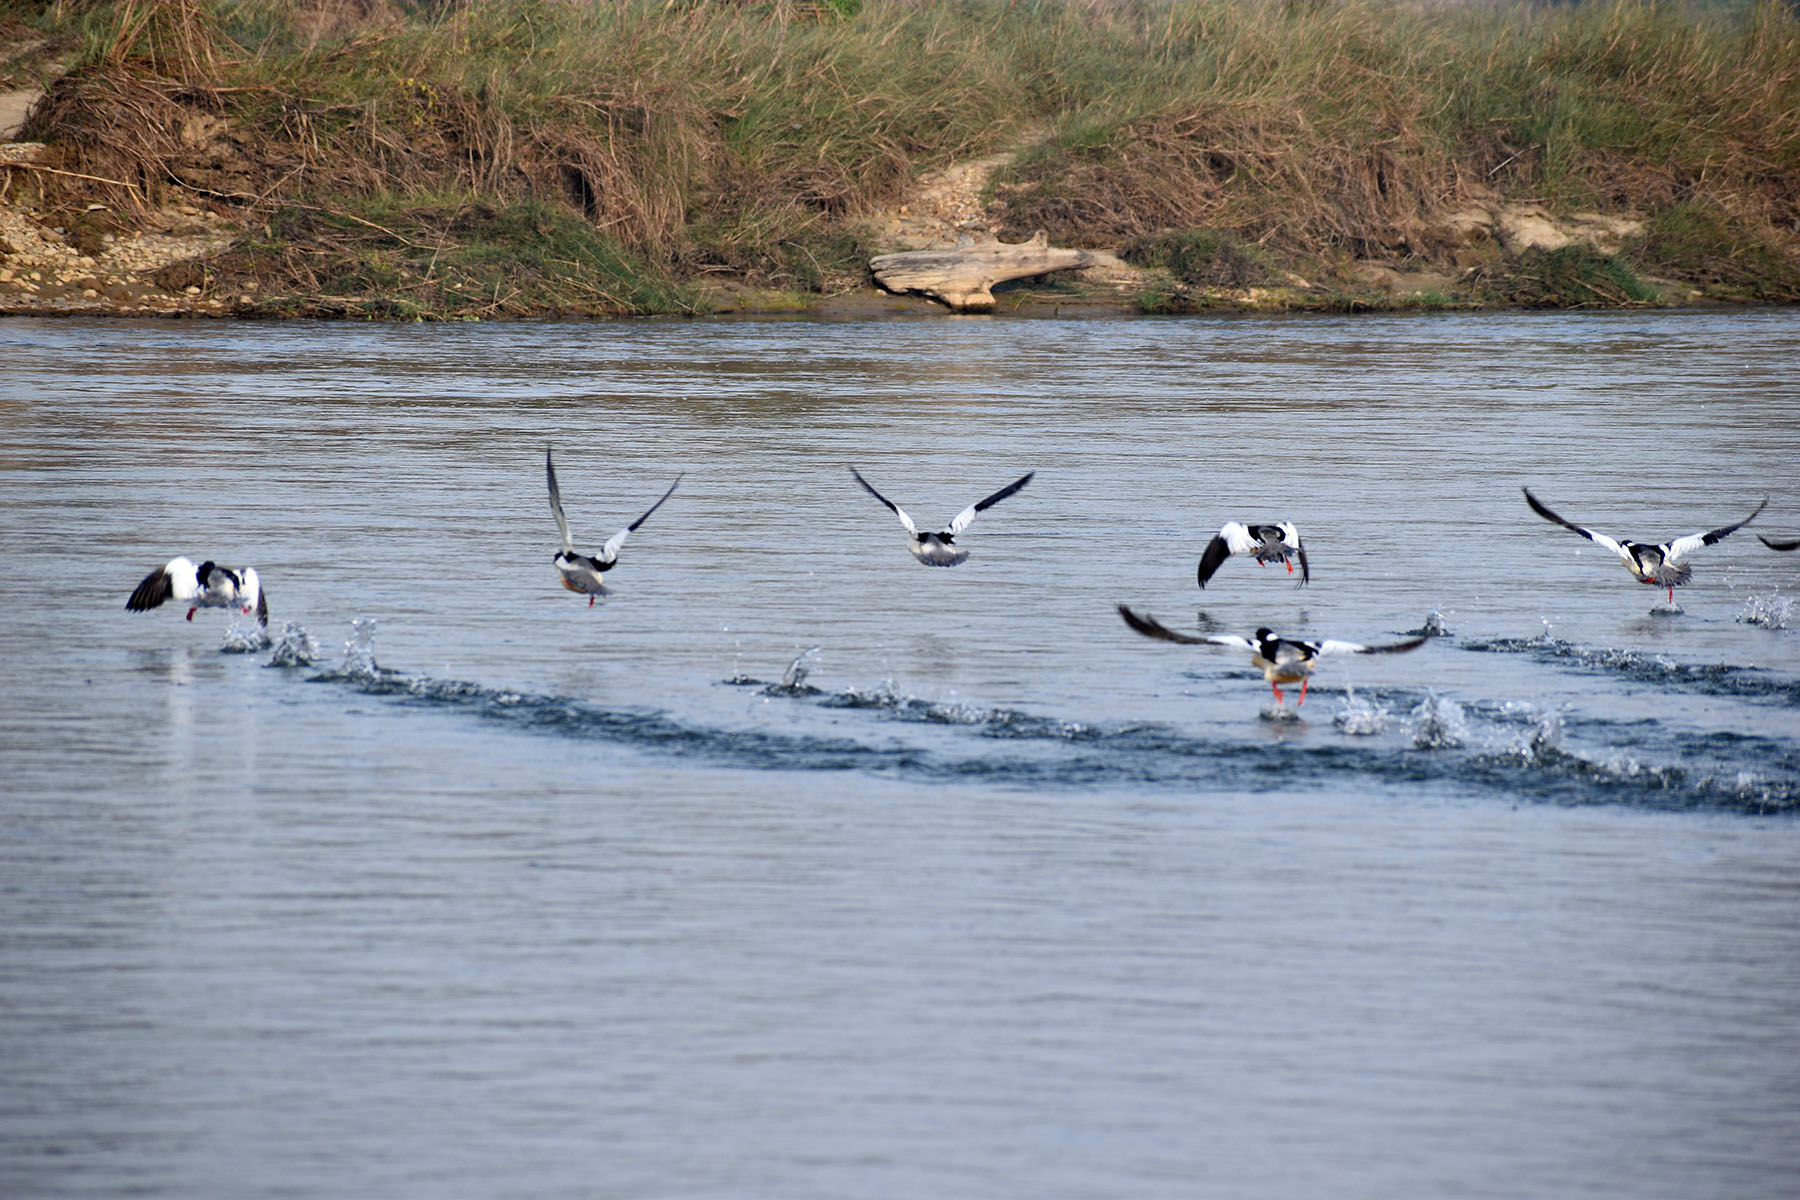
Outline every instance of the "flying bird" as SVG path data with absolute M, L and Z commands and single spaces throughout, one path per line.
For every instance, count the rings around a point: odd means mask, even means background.
M 127 611 L 149 611 L 172 599 L 189 605 L 186 619 L 191 621 L 198 608 L 238 607 L 245 616 L 254 612 L 262 626 L 269 624 L 267 603 L 256 569 L 247 567 L 228 568 L 207 560 L 198 565 L 185 556 L 178 556 L 145 577 L 132 592 L 126 603 Z
M 1296 586 L 1305 586 L 1310 578 L 1307 557 L 1301 538 L 1293 523 L 1247 525 L 1234 521 L 1226 523 L 1210 541 L 1203 552 L 1197 568 L 1197 582 L 1202 589 L 1226 560 L 1234 554 L 1252 554 L 1259 565 L 1285 562 L 1289 574 L 1293 574 L 1296 558 L 1300 568 L 1300 578 Z
M 1121 603 L 1117 609 L 1127 625 L 1145 637 L 1183 644 L 1216 645 L 1250 650 L 1252 654 L 1251 663 L 1262 671 L 1273 692 L 1277 705 L 1286 705 L 1280 685 L 1300 682 L 1301 688 L 1296 708 L 1303 704 L 1310 676 L 1319 658 L 1337 654 L 1388 654 L 1412 651 L 1429 639 L 1423 635 L 1403 642 L 1374 646 L 1335 640 L 1316 642 L 1279 637 L 1266 627 L 1258 629 L 1252 638 L 1230 635 L 1197 636 L 1179 633 L 1164 626 L 1152 617 L 1136 613 Z
M 963 532 L 978 514 L 1022 489 L 1034 478 L 1035 472 L 1031 472 L 963 510 L 954 517 L 945 530 L 920 534 L 911 516 L 872 487 L 852 465 L 850 472 L 862 488 L 893 512 L 908 533 L 908 550 L 922 565 L 947 567 L 957 565 L 968 559 L 968 553 L 955 544 L 955 536 Z
M 1774 550 L 1784 552 L 1790 552 L 1800 548 L 1800 539 L 1777 541 L 1758 535 L 1760 541 L 1766 546 Z
M 1703 547 L 1714 544 L 1751 521 L 1767 506 L 1767 498 L 1744 519 L 1731 525 L 1674 539 L 1660 544 L 1620 541 L 1572 523 L 1549 509 L 1534 497 L 1528 488 L 1522 488 L 1525 498 L 1532 511 L 1545 519 L 1562 526 L 1618 554 L 1626 569 L 1642 584 L 1667 587 L 1669 600 L 1672 605 L 1674 588 L 1689 582 L 1693 568 L 1679 560 Z
M 564 512 L 550 450 L 546 449 L 546 471 L 550 505 L 561 536 L 561 548 L 553 558 L 566 590 L 589 596 L 589 608 L 593 606 L 597 597 L 610 594 L 611 590 L 604 585 L 602 574 L 616 566 L 619 551 L 631 533 L 640 527 L 673 493 L 684 474 L 679 476 L 667 491 L 637 519 L 608 539 L 597 557 L 576 553 Z

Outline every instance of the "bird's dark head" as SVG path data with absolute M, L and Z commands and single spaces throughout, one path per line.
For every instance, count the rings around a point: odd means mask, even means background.
M 1272 630 L 1267 627 L 1261 627 L 1256 630 L 1255 637 L 1259 642 L 1269 640 L 1274 636 Z

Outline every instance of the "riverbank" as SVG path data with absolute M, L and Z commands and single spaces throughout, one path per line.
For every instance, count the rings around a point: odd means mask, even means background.
M 168 0 L 69 7 L 0 3 L 11 58 L 0 59 L 0 92 L 36 98 L 0 160 L 0 311 L 452 319 L 802 311 L 833 315 L 934 310 L 932 300 L 880 294 L 867 268 L 877 254 L 1048 232 L 1052 244 L 1088 250 L 1099 265 L 1008 285 L 996 293 L 999 311 L 1391 310 L 1796 302 L 1800 296 L 1800 29 L 1785 6 L 1420 9 L 1378 4 L 993 7 L 779 3 L 766 6 L 468 5 L 434 12 L 370 0 L 276 4 Z

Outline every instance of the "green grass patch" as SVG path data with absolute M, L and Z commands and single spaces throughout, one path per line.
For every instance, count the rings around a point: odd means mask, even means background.
M 1643 280 L 1622 260 L 1584 246 L 1571 245 L 1552 251 L 1530 251 L 1486 271 L 1479 290 L 1488 301 L 1514 307 L 1545 308 L 1614 307 L 1657 303 L 1659 292 Z
M 1792 302 L 1800 299 L 1800 259 L 1791 243 L 1786 246 L 1753 223 L 1734 217 L 1718 205 L 1702 200 L 1688 200 L 1657 213 L 1640 242 L 1633 248 L 1633 256 L 1648 271 L 1689 281 L 1713 298 Z
M 1240 238 L 1226 230 L 1191 230 L 1152 235 L 1131 240 L 1120 252 L 1120 257 L 1137 266 L 1165 268 L 1176 281 L 1191 287 L 1218 289 L 1241 289 L 1269 284 L 1280 279 L 1280 273 L 1265 250 Z
M 264 234 L 249 238 L 215 263 L 230 278 L 258 278 L 266 308 L 317 315 L 405 317 L 424 319 L 502 318 L 549 314 L 588 316 L 701 313 L 706 307 L 698 293 L 628 253 L 574 213 L 553 206 L 526 203 L 500 208 L 469 198 L 379 196 L 347 210 L 292 206 L 273 215 Z

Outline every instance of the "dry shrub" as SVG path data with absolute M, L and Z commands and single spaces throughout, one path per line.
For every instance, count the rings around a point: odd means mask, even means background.
M 117 65 L 101 64 L 75 71 L 59 79 L 33 109 L 21 137 L 50 143 L 46 164 L 63 173 L 38 176 L 44 203 L 51 208 L 79 208 L 95 202 L 126 211 L 141 211 L 160 203 L 176 180 L 171 166 L 185 150 L 181 134 L 191 118 L 216 105 L 208 93 L 191 89 L 129 62 Z
M 200 0 L 119 5 L 115 32 L 105 52 L 58 81 L 35 112 L 27 135 L 52 143 L 51 166 L 65 173 L 35 176 L 52 207 L 75 208 L 91 203 L 140 209 L 158 204 L 172 188 L 266 212 L 302 197 L 442 194 L 459 190 L 496 202 L 546 201 L 580 211 L 597 227 L 635 251 L 667 260 L 684 245 L 689 191 L 719 176 L 717 135 L 687 90 L 619 74 L 523 107 L 497 103 L 483 86 L 471 95 L 451 73 L 403 58 L 414 49 L 388 21 L 393 7 L 375 0 L 312 3 L 285 15 L 306 30 L 358 36 L 330 53 L 330 70 L 379 69 L 388 77 L 364 98 L 332 101 L 308 86 L 244 80 L 199 46 L 204 36 L 218 37 Z
M 703 116 L 687 97 L 668 91 L 648 93 L 634 87 L 565 100 L 568 111 L 535 122 L 526 129 L 512 166 L 527 183 L 530 195 L 542 199 L 558 199 L 576 208 L 601 230 L 638 252 L 666 260 L 684 243 L 688 216 L 686 196 L 713 171 L 717 149 Z M 491 164 L 484 173 L 491 182 L 498 164 Z
M 220 65 L 216 50 L 222 41 L 213 6 L 208 0 L 124 0 L 111 6 L 112 26 L 102 60 L 115 67 L 134 59 L 152 63 L 161 73 L 183 80 L 205 80 L 215 75 Z
M 1137 115 L 1095 104 L 1055 147 L 1015 169 L 1003 186 L 1012 238 L 1046 227 L 1057 240 L 1106 245 L 1167 230 L 1220 228 L 1272 249 L 1308 257 L 1408 258 L 1450 266 L 1464 238 L 1446 216 L 1475 202 L 1517 201 L 1648 214 L 1702 195 L 1738 222 L 1792 235 L 1800 218 L 1800 29 L 1772 3 L 1738 20 L 1627 2 L 1568 10 L 1444 10 L 1407 25 L 1404 12 L 1371 5 L 1194 8 L 1210 25 L 1203 43 L 1217 67 L 1170 79 L 1171 98 L 1156 97 Z
M 287 19 L 300 45 L 310 53 L 322 44 L 340 40 L 374 27 L 395 27 L 405 20 L 404 14 L 394 0 L 289 0 Z
M 1431 214 L 1462 199 L 1461 177 L 1448 157 L 1425 147 L 1414 132 L 1396 128 L 1380 143 L 1356 146 L 1322 139 L 1301 113 L 1221 105 L 1182 112 L 1159 113 L 1127 124 L 1103 145 L 1066 158 L 1046 156 L 1019 170 L 1020 181 L 1006 188 L 1008 236 L 1019 237 L 1043 227 L 1057 240 L 1087 244 L 1129 241 L 1165 229 L 1216 227 L 1232 230 L 1247 239 L 1294 252 L 1316 251 L 1322 243 L 1358 254 L 1432 253 Z

